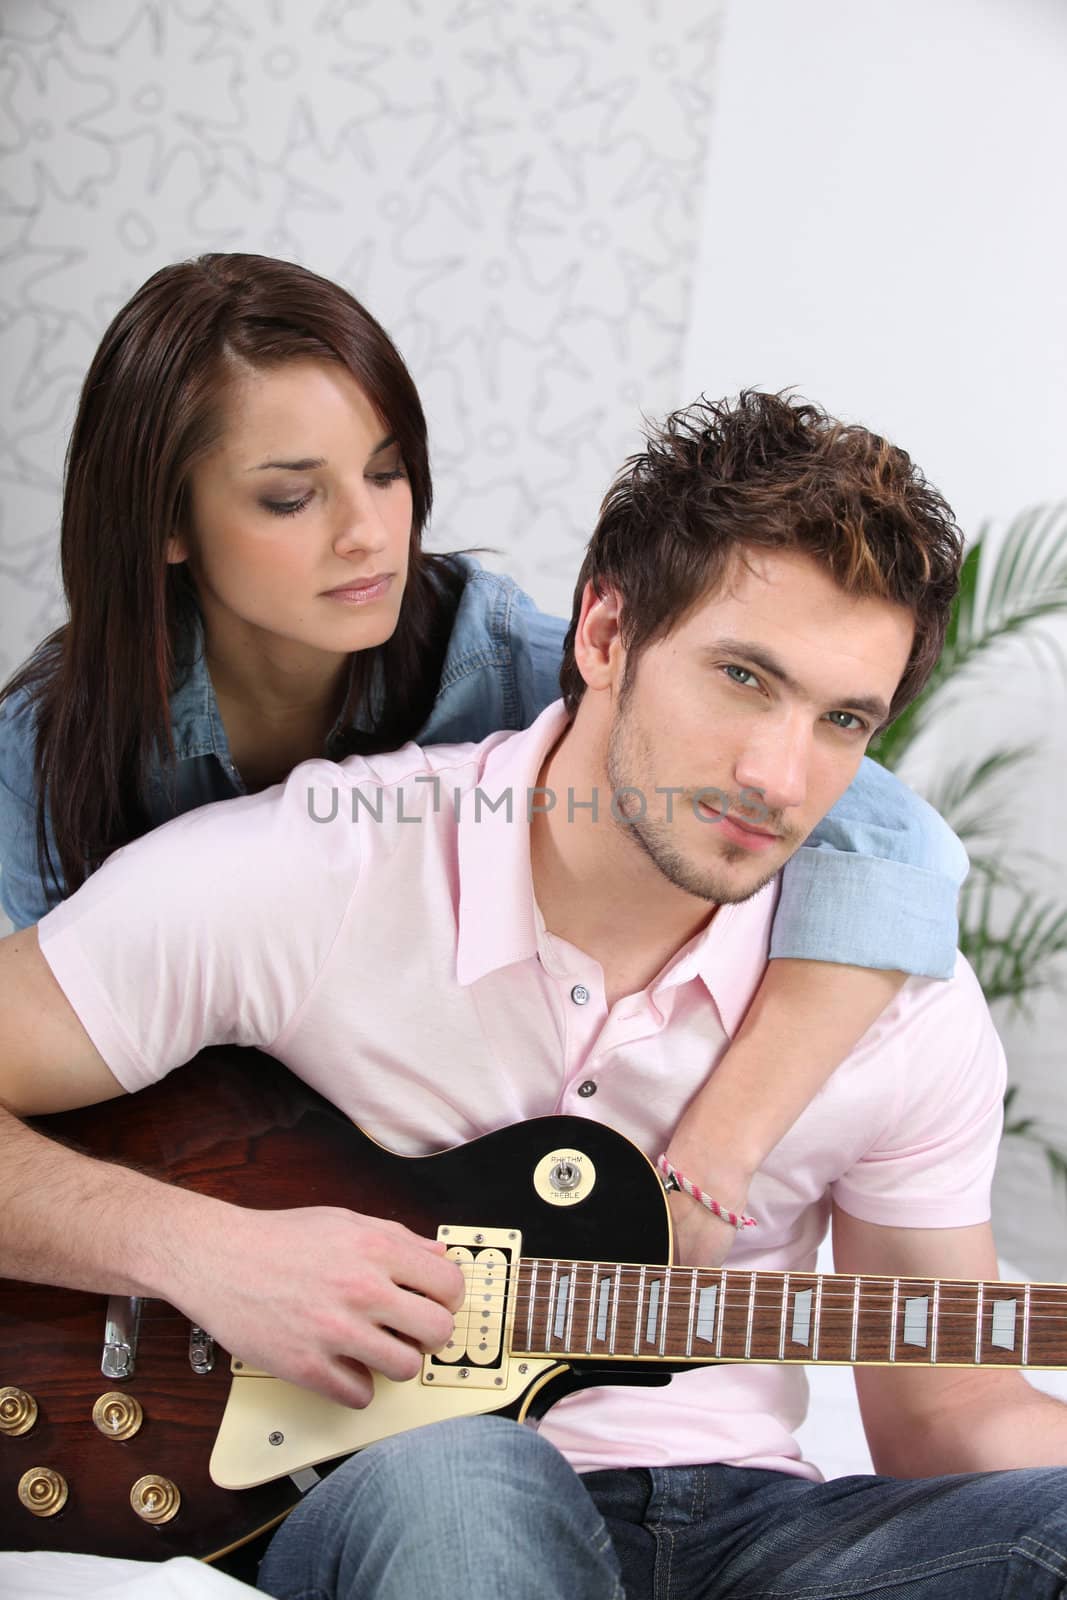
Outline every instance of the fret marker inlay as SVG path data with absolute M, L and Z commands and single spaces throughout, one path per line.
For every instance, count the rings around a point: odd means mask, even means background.
M 553 1337 L 562 1341 L 564 1334 L 568 1307 L 569 1293 L 572 1280 L 571 1275 L 560 1274 L 556 1285 L 553 1330 Z
M 646 1321 L 646 1341 L 651 1344 L 656 1344 L 661 1284 L 660 1280 L 655 1280 L 649 1285 L 648 1306 Z
M 813 1291 L 809 1289 L 797 1292 L 794 1298 L 793 1316 L 791 1330 L 791 1342 L 807 1347 L 810 1339 Z
M 712 1285 L 699 1290 L 696 1323 L 696 1337 L 710 1343 L 714 1341 L 718 1285 Z
M 992 1309 L 992 1321 L 991 1344 L 995 1347 L 1012 1351 L 1015 1347 L 1015 1332 L 1017 1300 L 993 1300 Z
M 925 1347 L 927 1340 L 927 1333 L 929 1302 L 929 1297 L 905 1298 L 904 1309 L 903 1340 L 905 1344 L 921 1347 Z
M 607 1327 L 608 1309 L 611 1287 L 611 1281 L 606 1278 L 601 1282 L 598 1301 L 596 1328 L 596 1339 L 600 1342 L 605 1342 L 607 1335 Z

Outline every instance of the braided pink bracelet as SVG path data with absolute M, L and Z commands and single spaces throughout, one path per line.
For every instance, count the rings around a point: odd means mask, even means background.
M 662 1177 L 665 1189 L 668 1193 L 676 1190 L 685 1192 L 721 1220 L 731 1225 L 739 1232 L 745 1227 L 758 1226 L 756 1219 L 725 1208 L 671 1165 L 664 1153 L 658 1157 L 656 1165 Z

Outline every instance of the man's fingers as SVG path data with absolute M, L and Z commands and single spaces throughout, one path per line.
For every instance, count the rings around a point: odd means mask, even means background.
M 461 1266 L 443 1256 L 424 1252 L 413 1253 L 398 1258 L 393 1270 L 394 1281 L 402 1287 L 454 1312 L 462 1306 L 466 1293 L 466 1278 Z

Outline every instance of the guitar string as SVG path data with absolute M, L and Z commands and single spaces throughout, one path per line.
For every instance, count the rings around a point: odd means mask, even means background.
M 540 1281 L 550 1276 L 553 1264 L 558 1267 L 557 1280 L 564 1270 L 588 1274 L 588 1287 L 592 1287 L 592 1270 L 596 1268 L 597 1284 L 618 1282 L 628 1291 L 644 1276 L 645 1285 L 655 1281 L 663 1282 L 670 1271 L 672 1297 L 691 1295 L 705 1288 L 723 1288 L 726 1299 L 735 1296 L 746 1304 L 753 1298 L 757 1304 L 781 1304 L 785 1276 L 789 1277 L 791 1293 L 816 1290 L 821 1280 L 823 1308 L 836 1296 L 851 1306 L 855 1296 L 857 1278 L 861 1285 L 861 1308 L 892 1302 L 895 1284 L 897 1300 L 911 1288 L 931 1291 L 924 1297 L 932 1299 L 934 1286 L 938 1286 L 939 1310 L 954 1306 L 975 1307 L 980 1286 L 985 1299 L 998 1294 L 1007 1298 L 1023 1299 L 1028 1286 L 1032 1305 L 1037 1296 L 1067 1297 L 1067 1285 L 1039 1284 L 1008 1280 L 966 1280 L 910 1277 L 888 1278 L 858 1274 L 816 1274 L 808 1271 L 726 1268 L 727 1284 L 722 1284 L 722 1269 L 678 1266 L 620 1264 L 559 1258 L 538 1262 L 538 1296 L 554 1301 L 555 1292 Z M 524 1301 L 529 1302 L 522 1279 L 529 1280 L 535 1258 L 523 1257 L 518 1269 Z M 458 1263 L 465 1277 L 473 1279 L 486 1270 L 475 1263 Z M 750 1280 L 754 1273 L 758 1280 L 753 1297 Z M 770 1277 L 771 1283 L 758 1281 Z

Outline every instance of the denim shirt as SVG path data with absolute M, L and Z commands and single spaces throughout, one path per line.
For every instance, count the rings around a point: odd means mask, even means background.
M 865 757 L 852 786 L 785 866 L 769 954 L 889 969 L 942 979 L 953 972 L 957 940 L 956 895 L 969 865 L 962 844 L 933 809 L 886 770 Z M 456 557 L 467 572 L 432 713 L 416 737 L 418 744 L 478 741 L 499 730 L 526 728 L 559 693 L 559 669 L 566 622 L 542 614 L 510 578 L 486 571 L 470 557 Z M 207 803 L 246 792 L 233 761 L 200 641 L 191 668 L 169 701 L 177 762 L 150 773 L 148 805 L 151 827 Z M 0 903 L 17 929 L 37 921 L 65 895 L 39 875 L 36 844 L 35 729 L 32 707 L 19 695 L 0 705 Z

